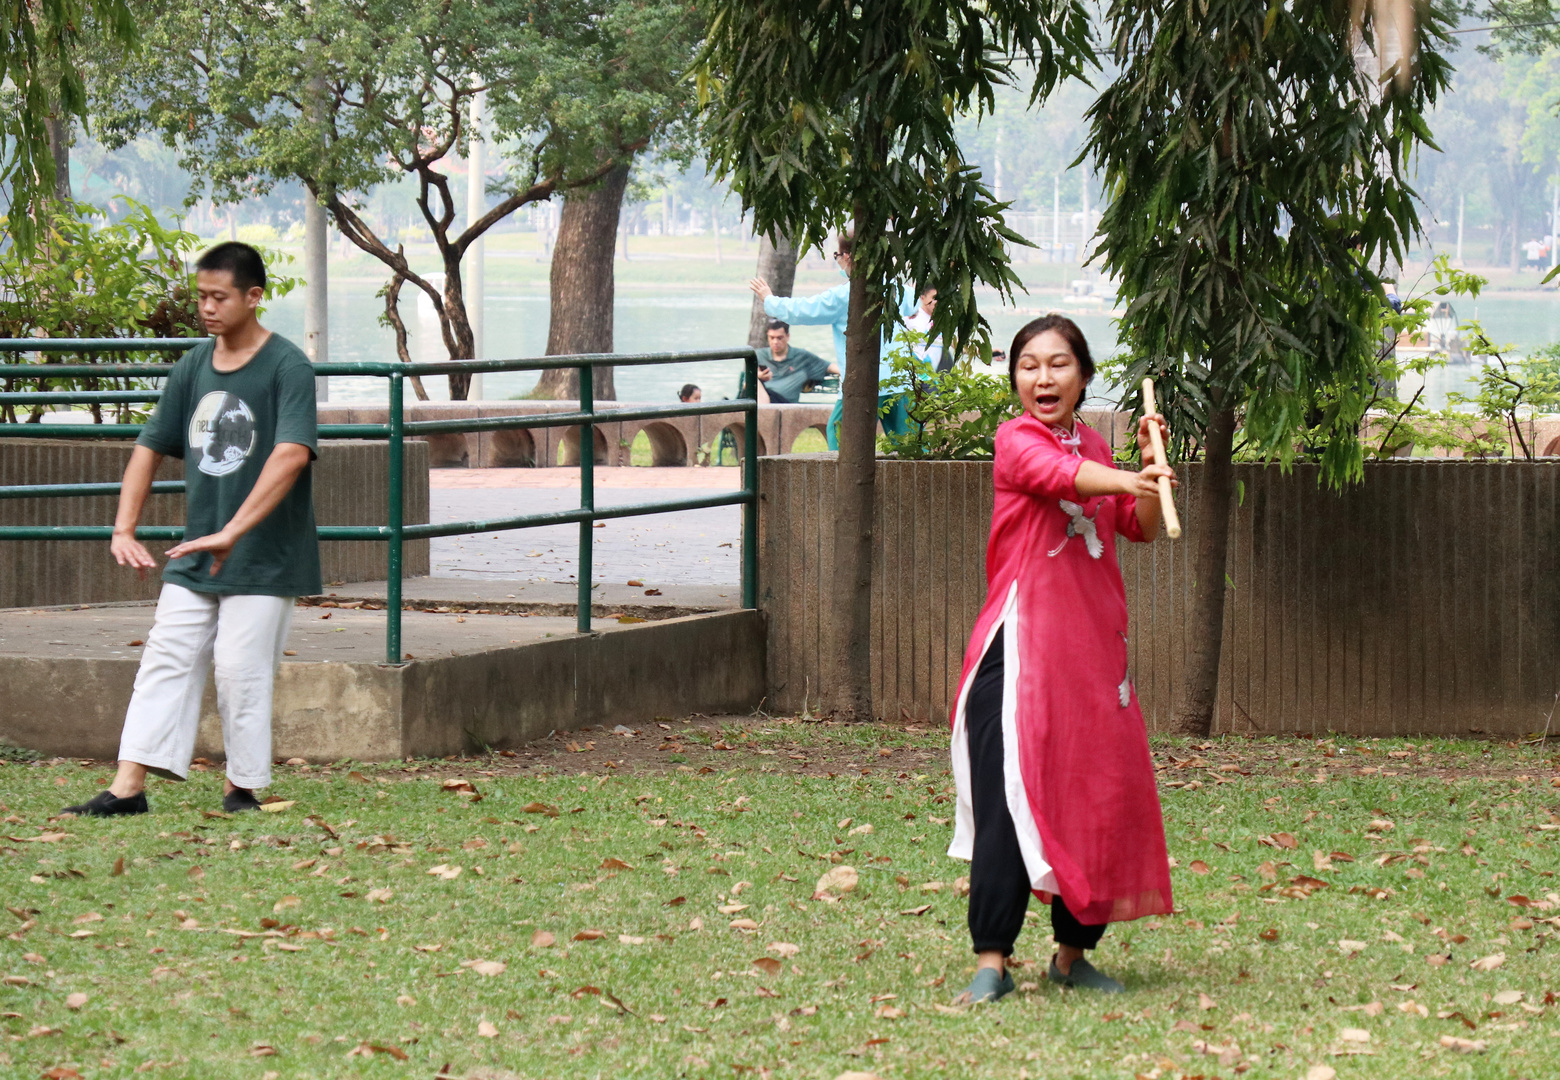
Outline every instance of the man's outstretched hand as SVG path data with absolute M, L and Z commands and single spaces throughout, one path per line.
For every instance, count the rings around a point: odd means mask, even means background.
M 760 278 L 752 278 L 748 283 L 751 291 L 758 297 L 761 302 L 766 299 L 772 294 L 772 290 L 766 281 Z
M 148 570 L 156 568 L 156 561 L 147 548 L 136 539 L 133 533 L 116 532 L 111 536 L 111 553 L 119 565 L 134 568 L 140 577 L 144 578 Z
M 223 530 L 216 533 L 183 542 L 168 550 L 167 556 L 170 560 L 201 552 L 210 552 L 213 558 L 209 574 L 216 575 L 234 547 L 238 538 Z

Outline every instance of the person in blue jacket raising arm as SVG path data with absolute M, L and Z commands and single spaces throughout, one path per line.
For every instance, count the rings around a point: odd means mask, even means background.
M 804 298 L 776 296 L 763 278 L 750 279 L 749 287 L 762 301 L 766 315 L 794 325 L 828 325 L 832 327 L 836 360 L 842 379 L 846 368 L 846 331 L 848 323 L 852 242 L 849 234 L 837 237 L 837 249 L 834 254 L 837 268 L 846 279 L 843 283 L 811 297 Z M 897 382 L 879 388 L 878 412 L 885 433 L 903 434 L 910 427 L 904 396 L 907 387 Z M 826 440 L 830 450 L 838 450 L 838 430 L 843 408 L 843 394 L 834 407 L 826 427 Z M 901 317 L 909 316 L 916 308 L 919 299 L 909 290 L 902 290 L 899 305 Z

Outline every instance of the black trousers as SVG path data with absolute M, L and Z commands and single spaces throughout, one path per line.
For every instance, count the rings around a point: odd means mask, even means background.
M 969 748 L 975 835 L 970 881 L 968 922 L 975 953 L 999 950 L 1008 957 L 1022 928 L 1032 890 L 1005 795 L 1002 714 L 1004 683 L 1003 629 L 999 629 L 980 665 L 966 699 L 966 728 Z M 1081 925 L 1066 906 L 1060 894 L 1051 903 L 1052 932 L 1057 944 L 1084 949 L 1096 947 L 1107 925 Z

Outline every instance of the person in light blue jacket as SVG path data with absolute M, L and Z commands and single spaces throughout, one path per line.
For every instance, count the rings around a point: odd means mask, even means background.
M 774 296 L 766 280 L 753 278 L 748 287 L 762 300 L 765 312 L 771 317 L 796 325 L 828 325 L 832 326 L 837 365 L 843 379 L 846 368 L 846 330 L 848 321 L 851 261 L 851 237 L 843 234 L 837 238 L 836 267 L 847 280 L 839 285 L 808 298 Z M 905 402 L 906 387 L 902 381 L 879 384 L 878 411 L 885 432 L 901 434 L 908 430 L 909 420 Z M 830 450 L 838 450 L 838 431 L 843 405 L 843 393 L 835 405 L 826 427 L 826 440 Z M 910 289 L 901 289 L 898 306 L 901 317 L 907 317 L 917 309 L 918 298 Z

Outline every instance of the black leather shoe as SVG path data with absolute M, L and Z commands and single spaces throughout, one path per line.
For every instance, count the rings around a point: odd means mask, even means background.
M 148 812 L 149 806 L 144 792 L 125 798 L 116 797 L 109 790 L 103 790 L 85 803 L 64 808 L 60 813 L 94 817 L 143 814 Z
M 250 789 L 236 788 L 231 792 L 225 795 L 223 799 L 223 810 L 230 813 L 259 810 L 261 805 Z

